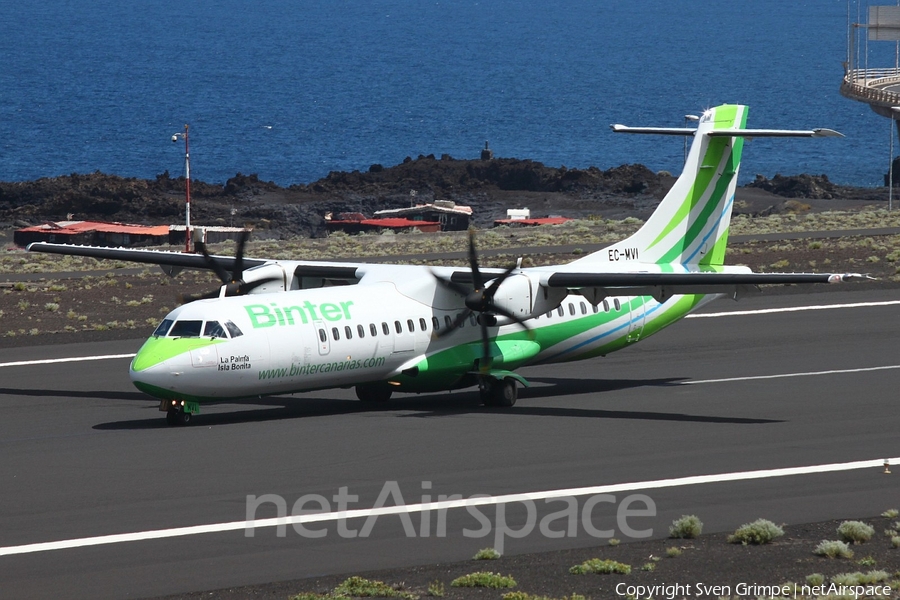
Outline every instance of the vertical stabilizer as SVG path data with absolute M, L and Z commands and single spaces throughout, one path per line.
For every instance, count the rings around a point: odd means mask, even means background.
M 742 135 L 709 135 L 716 130 L 744 130 L 749 107 L 741 105 L 723 105 L 707 110 L 701 117 L 682 173 L 646 223 L 632 236 L 601 251 L 582 258 L 571 264 L 584 263 L 631 261 L 643 263 L 719 265 L 723 264 L 743 142 Z M 675 133 L 682 130 L 635 130 L 639 133 Z

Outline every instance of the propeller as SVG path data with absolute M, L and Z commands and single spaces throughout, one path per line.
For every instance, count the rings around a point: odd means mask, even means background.
M 466 319 L 474 313 L 479 313 L 477 320 L 480 326 L 482 345 L 482 358 L 479 362 L 479 369 L 483 374 L 488 372 L 491 367 L 490 340 L 487 326 L 496 324 L 496 316 L 506 317 L 522 327 L 530 333 L 531 329 L 521 318 L 504 308 L 494 303 L 494 297 L 499 288 L 519 265 L 512 265 L 499 276 L 495 278 L 486 286 L 479 265 L 474 239 L 474 230 L 469 229 L 468 260 L 472 276 L 472 290 L 432 271 L 432 274 L 440 285 L 464 298 L 466 309 L 456 317 L 449 327 L 434 334 L 437 339 L 451 334 L 462 326 Z
M 276 277 L 268 277 L 248 282 L 243 281 L 244 261 L 244 249 L 250 233 L 244 229 L 238 238 L 234 263 L 234 267 L 230 275 L 218 259 L 209 254 L 206 244 L 200 240 L 194 241 L 194 246 L 203 256 L 207 265 L 217 276 L 223 284 L 220 288 L 201 294 L 183 295 L 180 302 L 184 304 L 198 300 L 214 298 L 222 296 L 237 296 L 244 295 L 265 284 L 280 279 Z

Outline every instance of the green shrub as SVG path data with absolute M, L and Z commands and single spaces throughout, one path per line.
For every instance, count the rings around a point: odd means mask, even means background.
M 845 558 L 849 559 L 853 557 L 853 552 L 844 541 L 834 541 L 822 540 L 814 550 L 814 554 L 831 558 Z
M 610 538 L 608 542 L 609 545 L 614 547 L 619 545 L 622 542 L 618 539 L 614 538 Z
M 900 536 L 893 536 L 891 539 L 891 547 L 897 549 L 895 548 L 900 548 Z
M 352 597 L 356 598 L 367 597 L 392 598 L 401 598 L 405 600 L 415 600 L 416 596 L 408 592 L 399 591 L 391 586 L 380 581 L 373 581 L 357 576 L 351 576 L 335 588 L 332 595 L 336 597 Z
M 427 591 L 428 595 L 434 597 L 444 597 L 444 584 L 436 579 L 428 585 Z
M 669 529 L 670 532 L 669 537 L 679 539 L 692 539 L 701 536 L 703 524 L 697 516 L 693 515 L 685 515 L 673 521 Z
M 648 562 L 641 566 L 641 571 L 650 572 L 654 571 L 656 568 L 656 563 L 652 562 Z
M 900 516 L 900 511 L 897 510 L 899 509 L 888 509 L 881 514 L 882 517 L 889 518 L 895 518 L 899 516 Z
M 872 556 L 867 556 L 857 561 L 857 564 L 864 567 L 872 567 L 876 566 L 877 562 Z
M 767 544 L 784 534 L 784 530 L 766 519 L 759 519 L 751 523 L 745 524 L 740 527 L 730 536 L 726 539 L 730 543 L 740 543 L 746 545 L 750 544 L 757 545 Z
M 820 586 L 824 584 L 825 580 L 825 575 L 818 573 L 814 573 L 807 576 L 805 580 L 807 585 L 812 586 Z
M 832 582 L 837 585 L 849 586 L 870 585 L 886 581 L 890 579 L 890 574 L 883 570 L 873 571 L 875 570 L 864 573 L 859 572 L 847 573 L 838 574 L 832 577 Z
M 451 587 L 480 587 L 496 589 L 501 588 L 511 588 L 517 585 L 514 579 L 510 576 L 503 576 L 495 573 L 487 572 L 475 572 L 455 579 L 450 583 Z
M 501 554 L 494 549 L 489 547 L 480 550 L 473 556 L 473 560 L 495 560 L 500 558 Z
M 849 542 L 856 544 L 860 544 L 870 540 L 874 534 L 874 528 L 860 521 L 843 521 L 837 529 L 838 535 L 842 541 Z
M 629 574 L 632 566 L 609 559 L 602 560 L 598 558 L 593 558 L 581 564 L 573 566 L 568 570 L 572 574 L 587 574 L 591 573 L 604 574 L 616 573 L 623 574 Z
M 673 558 L 681 556 L 683 552 L 680 548 L 672 546 L 674 547 L 666 547 L 666 557 Z

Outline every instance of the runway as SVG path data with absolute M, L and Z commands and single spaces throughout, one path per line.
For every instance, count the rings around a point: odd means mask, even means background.
M 855 291 L 773 296 L 713 303 L 705 312 L 749 311 L 744 315 L 688 319 L 624 351 L 591 361 L 521 370 L 532 383 L 511 410 L 477 407 L 473 392 L 402 397 L 376 409 L 358 402 L 350 389 L 207 406 L 189 428 L 168 428 L 156 402 L 133 389 L 127 376 L 128 358 L 8 365 L 27 361 L 132 354 L 143 341 L 0 349 L 0 597 L 136 598 L 407 565 L 463 560 L 495 542 L 501 523 L 512 533 L 500 537 L 506 554 L 603 544 L 606 529 L 627 544 L 630 531 L 665 538 L 672 519 L 694 513 L 705 522 L 704 532 L 727 531 L 759 517 L 789 524 L 874 515 L 898 506 L 900 463 L 887 476 L 879 465 L 884 458 L 900 457 L 896 396 L 900 383 L 900 304 L 870 304 L 897 300 L 896 291 Z M 486 506 L 371 516 L 379 499 L 413 505 L 451 497 L 516 495 L 534 493 L 535 520 L 528 535 L 517 539 L 514 532 L 528 529 L 531 508 L 520 502 Z M 333 519 L 305 525 L 191 532 L 190 527 L 275 517 L 278 497 L 291 515 L 305 509 L 368 511 L 348 520 Z M 576 498 L 577 521 L 559 518 L 544 532 L 539 525 L 567 504 L 546 501 L 556 490 L 590 489 Z M 862 467 L 816 473 L 722 477 L 759 471 L 855 462 L 875 461 Z M 109 538 L 91 545 L 102 536 L 174 530 L 185 533 L 159 539 Z M 850 304 L 859 306 L 818 310 L 760 313 L 762 309 Z M 79 539 L 73 548 L 20 550 L 28 545 Z M 708 481 L 660 486 L 647 483 L 716 475 Z M 248 516 L 248 506 L 264 497 L 269 498 Z M 630 513 L 624 530 L 619 514 Z

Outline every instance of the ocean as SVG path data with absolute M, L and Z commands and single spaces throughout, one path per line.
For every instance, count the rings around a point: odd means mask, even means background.
M 724 102 L 750 104 L 749 127 L 805 128 L 828 127 L 845 133 L 845 139 L 755 140 L 746 146 L 741 182 L 760 174 L 825 173 L 839 184 L 879 186 L 889 161 L 890 122 L 838 93 L 846 51 L 848 8 L 846 0 L 603 1 L 492 0 L 464 1 L 388 0 L 147 0 L 143 2 L 46 0 L 39 2 L 1 2 L 5 23 L 0 43 L 0 180 L 13 181 L 96 171 L 149 179 L 160 173 L 183 174 L 183 143 L 172 144 L 171 136 L 190 124 L 192 178 L 219 184 L 240 171 L 283 185 L 311 182 L 337 170 L 366 170 L 374 163 L 389 166 L 422 154 L 475 159 L 487 140 L 496 156 L 533 159 L 551 166 L 606 168 L 640 162 L 655 170 L 679 171 L 683 160 L 682 139 L 611 134 L 609 124 L 684 126 L 685 116 Z M 894 44 L 871 45 L 870 66 L 893 66 Z

